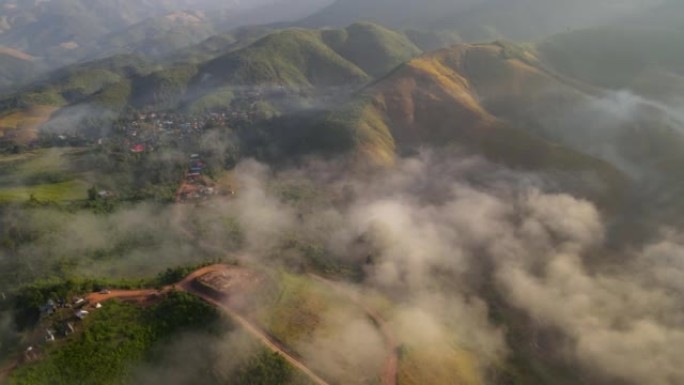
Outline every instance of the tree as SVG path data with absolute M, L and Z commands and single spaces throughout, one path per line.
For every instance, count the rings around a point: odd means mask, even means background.
M 98 196 L 98 194 L 97 189 L 93 186 L 87 190 L 88 196 L 88 200 L 91 201 L 96 201 Z

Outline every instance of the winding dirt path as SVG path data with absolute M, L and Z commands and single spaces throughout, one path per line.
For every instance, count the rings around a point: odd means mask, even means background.
M 193 285 L 194 280 L 206 274 L 232 268 L 225 265 L 213 265 L 196 270 L 175 285 L 170 285 L 158 290 L 151 289 L 139 290 L 112 290 L 105 294 L 99 293 L 93 293 L 87 296 L 86 300 L 91 304 L 100 303 L 115 299 L 143 304 L 153 302 L 163 294 L 176 290 L 187 292 L 218 308 L 236 322 L 246 331 L 273 352 L 278 354 L 291 365 L 301 371 L 316 385 L 331 385 L 310 369 L 284 346 L 264 330 L 240 314 L 222 301 L 196 289 Z M 345 296 L 362 309 L 380 331 L 385 342 L 388 353 L 383 372 L 382 385 L 397 385 L 397 380 L 399 357 L 399 345 L 393 331 L 379 313 L 363 302 L 359 295 L 342 284 L 310 273 L 310 277 L 332 288 L 339 293 Z M 14 363 L 0 370 L 0 384 L 4 383 L 11 372 L 18 364 Z
M 272 351 L 278 354 L 290 364 L 308 376 L 311 381 L 317 385 L 332 385 L 315 373 L 296 357 L 288 351 L 288 349 L 273 338 L 265 331 L 241 315 L 225 303 L 213 297 L 194 288 L 193 283 L 194 280 L 206 274 L 227 269 L 228 267 L 224 265 L 212 265 L 196 270 L 177 284 L 165 287 L 161 291 L 155 290 L 135 290 L 131 291 L 119 290 L 113 290 L 106 294 L 91 294 L 86 299 L 91 303 L 99 303 L 114 299 L 120 299 L 126 301 L 144 301 L 150 297 L 165 293 L 175 289 L 184 291 L 194 295 L 208 303 L 220 309 L 240 325 L 246 331 L 258 340 L 265 346 Z
M 359 293 L 351 290 L 343 284 L 330 280 L 314 274 L 309 274 L 310 277 L 330 287 L 339 293 L 345 296 L 362 309 L 373 322 L 380 331 L 385 342 L 388 353 L 383 372 L 382 385 L 397 385 L 399 358 L 399 347 L 398 340 L 393 331 L 388 324 L 380 314 L 369 306 L 359 297 Z

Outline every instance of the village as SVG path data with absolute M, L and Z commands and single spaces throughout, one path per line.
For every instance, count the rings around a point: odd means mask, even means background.
M 52 344 L 65 339 L 78 332 L 82 322 L 93 312 L 102 309 L 103 305 L 99 302 L 93 303 L 82 297 L 74 297 L 70 301 L 64 298 L 54 299 L 49 299 L 46 303 L 39 307 L 40 315 L 39 326 L 29 341 L 30 344 L 24 352 L 23 357 L 24 362 L 30 362 L 38 359 L 45 346 Z M 98 292 L 104 296 L 109 293 L 109 290 L 103 289 Z
M 101 145 L 108 140 L 122 140 L 123 147 L 134 154 L 138 154 L 155 151 L 164 142 L 175 142 L 181 145 L 196 142 L 207 129 L 221 127 L 242 127 L 251 120 L 249 113 L 228 112 L 218 113 L 208 113 L 197 116 L 188 116 L 179 114 L 150 112 L 152 113 L 139 113 L 128 119 L 123 120 L 115 124 L 109 137 L 99 139 L 97 144 Z

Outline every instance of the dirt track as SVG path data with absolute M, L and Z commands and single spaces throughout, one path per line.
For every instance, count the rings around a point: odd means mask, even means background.
M 315 373 L 264 330 L 241 315 L 225 303 L 211 296 L 196 289 L 192 284 L 194 280 L 208 273 L 215 272 L 230 268 L 225 265 L 213 265 L 196 270 L 177 284 L 164 287 L 160 290 L 111 290 L 108 294 L 92 293 L 85 298 L 92 304 L 105 302 L 114 299 L 136 302 L 143 305 L 157 300 L 160 294 L 167 293 L 172 290 L 181 290 L 192 294 L 212 305 L 220 309 L 269 349 L 278 354 L 290 364 L 308 376 L 311 381 L 318 385 L 331 385 Z M 311 277 L 331 287 L 335 290 L 349 298 L 364 311 L 379 329 L 387 346 L 388 354 L 382 377 L 382 385 L 396 385 L 398 369 L 398 344 L 394 333 L 380 314 L 363 303 L 356 293 L 352 292 L 340 284 L 312 274 Z M 17 364 L 0 369 L 0 383 L 1 385 Z
M 224 303 L 210 296 L 195 289 L 192 284 L 194 280 L 208 273 L 222 270 L 228 268 L 226 265 L 213 265 L 196 270 L 180 282 L 175 285 L 166 287 L 162 289 L 162 293 L 170 291 L 173 288 L 190 293 L 215 306 L 221 310 L 235 321 L 249 333 L 272 351 L 278 354 L 290 364 L 308 376 L 312 382 L 318 385 L 331 385 L 317 375 L 298 359 L 288 352 L 286 348 L 276 341 L 259 327 L 251 322 Z M 133 291 L 113 290 L 107 294 L 92 294 L 86 298 L 92 303 L 98 303 L 113 299 L 120 299 L 126 301 L 144 301 L 151 296 L 155 296 L 160 292 L 156 290 L 137 290 Z
M 88 302 L 92 304 L 104 302 L 116 298 L 125 301 L 144 302 L 153 297 L 168 291 L 171 287 L 166 287 L 161 291 L 149 289 L 141 290 L 113 290 L 107 294 L 94 293 L 89 295 L 85 298 Z

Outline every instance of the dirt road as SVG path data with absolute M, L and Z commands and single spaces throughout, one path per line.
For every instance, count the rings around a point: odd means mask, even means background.
M 370 307 L 362 301 L 357 293 L 339 283 L 310 273 L 309 276 L 318 281 L 327 285 L 348 298 L 363 310 L 366 314 L 373 322 L 380 331 L 385 342 L 388 353 L 383 372 L 382 385 L 397 385 L 397 381 L 399 360 L 399 346 L 398 341 L 393 331 L 382 317 L 380 313 Z
M 209 273 L 223 270 L 230 267 L 223 265 L 214 265 L 202 268 L 195 271 L 175 285 L 165 287 L 161 291 L 153 290 L 136 290 L 132 291 L 114 290 L 106 294 L 91 294 L 86 299 L 91 303 L 99 303 L 114 299 L 119 299 L 127 301 L 144 301 L 151 296 L 167 292 L 174 289 L 180 290 L 190 293 L 200 298 L 206 302 L 220 309 L 229 316 L 250 334 L 257 339 L 270 350 L 278 354 L 290 364 L 308 376 L 311 381 L 318 385 L 331 385 L 315 373 L 297 358 L 290 353 L 286 348 L 276 341 L 266 332 L 256 325 L 245 318 L 226 304 L 210 296 L 195 289 L 192 284 L 194 280 L 204 275 Z
M 143 302 L 153 297 L 169 291 L 171 287 L 166 287 L 160 291 L 151 289 L 137 290 L 111 290 L 108 294 L 94 293 L 89 295 L 85 298 L 90 304 L 101 303 L 116 298 L 125 301 Z
M 175 290 L 181 290 L 192 294 L 212 305 L 220 309 L 271 351 L 277 353 L 291 365 L 301 371 L 316 385 L 331 385 L 310 369 L 284 346 L 276 340 L 267 332 L 240 314 L 225 303 L 211 296 L 196 289 L 193 285 L 194 280 L 209 273 L 216 272 L 232 268 L 225 265 L 213 265 L 196 270 L 175 285 L 166 286 L 160 290 L 112 290 L 107 293 L 92 293 L 85 298 L 90 304 L 101 303 L 115 299 L 143 304 L 153 303 L 163 294 Z M 309 275 L 314 279 L 327 285 L 347 297 L 364 311 L 380 331 L 387 347 L 388 355 L 383 372 L 382 385 L 396 385 L 399 361 L 397 340 L 392 330 L 378 312 L 366 305 L 357 294 L 341 284 L 315 275 Z M 0 370 L 0 384 L 4 383 L 4 381 L 17 364 Z

